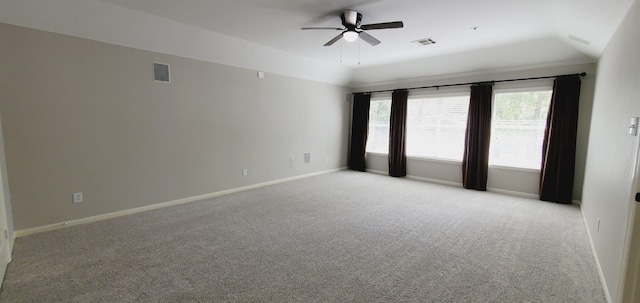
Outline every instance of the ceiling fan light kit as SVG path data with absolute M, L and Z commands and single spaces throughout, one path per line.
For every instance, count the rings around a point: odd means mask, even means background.
M 343 32 L 341 33 L 323 45 L 326 46 L 330 46 L 342 38 L 348 42 L 352 42 L 360 38 L 374 47 L 382 42 L 364 31 L 373 30 L 397 28 L 403 28 L 403 21 L 398 21 L 381 23 L 367 24 L 363 25 L 361 24 L 362 14 L 350 9 L 345 9 L 340 17 L 342 22 L 343 28 L 321 27 L 303 27 L 302 30 L 339 30 Z
M 344 39 L 345 40 L 349 42 L 352 42 L 358 39 L 359 35 L 356 31 L 347 31 L 343 33 L 342 36 Z

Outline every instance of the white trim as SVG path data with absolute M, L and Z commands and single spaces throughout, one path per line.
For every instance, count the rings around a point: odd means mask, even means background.
M 606 303 L 612 303 L 611 296 L 608 289 L 604 275 L 601 265 L 599 261 L 598 254 L 596 249 L 589 229 L 589 225 L 587 224 L 586 217 L 581 207 L 580 209 L 583 220 L 584 225 L 587 232 L 589 242 L 595 262 L 601 284 L 603 290 Z
M 388 172 L 384 171 L 374 170 L 370 169 L 366 169 L 366 172 L 382 175 L 388 175 Z
M 535 199 L 539 199 L 539 196 L 536 194 L 507 190 L 503 189 L 487 187 L 487 191 L 502 194 L 513 196 L 528 198 Z
M 451 97 L 470 97 L 470 90 L 469 86 L 453 86 L 451 87 L 437 88 L 434 92 L 433 88 L 429 88 L 410 94 L 409 95 L 408 101 L 412 101 L 411 99 L 415 100 L 430 99 L 444 98 Z M 414 89 L 411 91 L 420 90 L 418 89 Z
M 512 85 L 506 85 L 503 87 L 496 87 L 498 83 L 494 86 L 493 94 L 515 93 L 522 92 L 553 91 L 553 84 L 554 80 L 551 78 L 548 79 L 539 79 L 536 81 L 540 83 L 532 82 L 536 80 L 526 80 L 529 82 L 529 86 L 521 85 L 523 84 L 514 85 L 514 82 L 502 82 L 507 83 Z M 540 84 L 544 82 L 546 84 Z
M 456 165 L 461 165 L 462 161 L 462 160 L 451 159 L 422 156 L 411 155 L 407 155 L 407 159 L 409 160 L 413 160 L 425 162 L 433 162 L 449 164 Z
M 637 283 L 634 283 L 630 286 L 633 290 L 627 290 L 628 278 L 635 279 L 640 278 L 637 273 L 634 273 L 632 277 L 629 277 L 631 269 L 629 267 L 634 265 L 634 260 L 630 260 L 637 257 L 631 254 L 634 253 L 633 239 L 636 216 L 636 202 L 634 198 L 636 193 L 637 184 L 639 183 L 640 165 L 640 141 L 634 138 L 636 147 L 635 152 L 631 191 L 628 200 L 630 204 L 628 206 L 626 227 L 624 234 L 624 240 L 622 256 L 620 267 L 618 290 L 616 290 L 618 299 L 617 301 L 621 302 L 625 299 L 633 299 L 639 296 L 636 292 L 640 291 L 640 289 L 636 289 Z M 632 297 L 625 298 L 630 295 Z
M 542 77 L 551 74 L 581 72 L 581 69 L 585 69 L 584 65 L 591 65 L 598 62 L 595 60 L 587 59 L 585 60 L 580 60 L 557 62 L 542 64 L 534 64 L 512 67 L 491 69 L 479 71 L 475 71 L 435 75 L 420 77 L 413 77 L 406 79 L 400 79 L 381 81 L 377 81 L 357 82 L 352 79 L 348 86 L 355 87 L 354 91 L 357 92 L 370 90 L 371 91 L 376 90 L 377 87 L 388 86 L 401 86 L 405 87 L 416 86 L 425 86 L 425 83 L 436 83 L 431 85 L 445 85 L 461 81 L 460 79 L 472 78 L 467 82 L 482 82 L 499 80 L 504 79 L 499 74 L 527 71 L 532 75 L 529 77 Z M 556 71 L 546 71 L 550 69 Z M 576 69 L 576 66 L 581 67 Z
M 388 101 L 391 102 L 392 92 L 388 91 L 390 92 L 386 92 L 372 93 L 371 96 L 370 102 Z
M 102 214 L 79 219 L 26 229 L 19 230 L 14 232 L 14 239 L 39 233 L 56 230 L 72 226 L 91 223 L 105 220 L 127 215 L 143 212 L 171 206 L 179 205 L 224 195 L 248 190 L 276 184 L 305 178 L 340 171 L 346 169 L 346 167 L 328 170 L 275 180 L 224 190 L 216 192 L 169 201 L 125 210 Z
M 425 182 L 443 185 L 458 187 L 462 187 L 462 184 L 457 182 L 448 181 L 436 179 L 422 177 L 418 176 L 408 175 L 405 177 L 408 179 Z M 366 172 L 382 175 L 388 176 L 388 172 L 384 171 L 375 170 L 367 169 Z
M 422 177 L 410 175 L 406 175 L 408 179 L 420 181 L 432 183 L 443 185 L 458 187 L 462 187 L 462 184 L 457 182 L 442 180 L 435 179 Z
M 383 156 L 388 156 L 388 153 L 375 152 L 367 151 L 366 152 L 367 155 L 380 156 L 385 157 Z
M 540 169 L 520 167 L 510 166 L 497 165 L 493 164 L 489 164 L 488 168 L 493 169 L 506 170 L 513 171 L 517 171 L 535 173 L 540 173 Z
M 539 199 L 539 196 L 536 194 L 514 191 L 488 187 L 486 191 L 502 194 L 513 196 L 535 199 Z M 411 175 L 407 175 L 406 178 L 408 179 L 426 182 L 457 187 L 462 187 L 462 184 L 457 182 L 435 179 Z M 388 175 L 388 172 L 376 170 L 367 169 L 366 172 L 383 175 Z

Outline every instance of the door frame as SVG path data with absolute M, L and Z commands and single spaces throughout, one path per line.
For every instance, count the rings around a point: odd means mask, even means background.
M 640 302 L 640 202 L 635 201 L 636 193 L 640 193 L 640 141 L 636 136 L 636 145 L 634 166 L 628 210 L 628 220 L 625 235 L 625 245 L 623 253 L 623 260 L 621 274 L 621 283 L 619 283 L 619 298 L 618 302 Z
M 10 232 L 9 225 L 9 216 L 11 216 L 11 210 L 7 208 L 7 200 L 9 191 L 8 186 L 6 163 L 3 133 L 0 119 L 0 200 L 0 242 L 3 246 L 0 246 L 0 285 L 2 285 L 6 269 L 12 258 L 13 242 L 13 232 Z
M 4 188 L 4 183 L 3 181 L 5 177 L 0 170 L 0 286 L 2 284 L 6 271 L 8 265 L 11 261 L 12 240 L 9 234 L 8 223 L 8 218 L 6 206 L 5 196 L 6 188 Z

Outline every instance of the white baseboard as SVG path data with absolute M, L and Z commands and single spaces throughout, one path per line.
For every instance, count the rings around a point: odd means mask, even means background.
M 522 192 L 506 190 L 502 189 L 494 188 L 487 187 L 487 191 L 492 192 L 513 196 L 528 198 L 535 199 L 539 199 L 539 196 L 536 194 Z
M 462 186 L 462 184 L 455 182 L 448 181 L 429 178 L 422 177 L 418 176 L 408 175 L 405 177 L 408 179 L 425 182 L 451 186 L 460 187 Z M 384 171 L 375 170 L 367 169 L 366 172 L 382 175 L 388 176 L 388 172 Z
M 587 221 L 581 207 L 581 214 L 585 228 L 586 229 L 589 242 L 595 262 L 601 284 L 604 294 L 606 303 L 612 303 L 611 296 L 607 286 L 603 271 L 600 263 L 598 257 L 597 251 L 595 247 Z
M 388 172 L 376 170 L 366 169 L 366 172 L 368 172 L 381 175 L 387 175 L 388 177 Z
M 434 179 L 430 178 L 421 177 L 419 176 L 407 175 L 408 179 L 420 181 L 432 183 L 443 185 L 458 187 L 462 187 L 462 184 L 460 183 L 450 181 Z
M 109 219 L 156 209 L 183 204 L 219 196 L 243 191 L 281 183 L 310 177 L 340 171 L 346 169 L 346 167 L 334 169 L 297 176 L 280 179 L 229 189 L 207 194 L 189 197 L 130 209 L 103 214 L 79 219 L 42 226 L 20 230 L 14 232 L 14 239 L 39 233 L 60 229 L 67 227 L 96 222 Z
M 406 178 L 414 180 L 432 183 L 451 186 L 458 187 L 462 187 L 462 184 L 457 182 L 435 179 L 411 175 L 407 175 Z M 487 188 L 487 191 L 492 192 L 508 195 L 535 199 L 539 198 L 537 194 L 533 194 L 529 193 L 514 191 L 507 190 L 495 188 Z M 366 171 L 371 173 L 384 175 L 388 175 L 388 172 L 376 170 L 367 169 Z M 579 200 L 578 203 L 579 206 Z
M 438 184 L 451 186 L 460 187 L 462 186 L 462 184 L 454 182 L 423 177 L 410 175 L 407 175 L 406 178 L 408 179 L 425 182 Z M 382 175 L 389 176 L 388 172 L 384 171 L 368 169 L 367 168 L 366 172 Z

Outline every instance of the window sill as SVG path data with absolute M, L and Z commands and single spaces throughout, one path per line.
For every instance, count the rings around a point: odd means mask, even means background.
M 497 169 L 515 171 L 520 171 L 524 172 L 539 173 L 540 171 L 540 169 L 525 168 L 517 167 L 504 166 L 496 165 L 489 165 L 489 168 L 493 168 Z
M 366 152 L 367 155 L 382 156 L 388 156 L 388 153 L 371 152 Z
M 413 160 L 427 162 L 437 162 L 451 164 L 461 164 L 461 160 L 455 160 L 440 158 L 421 157 L 419 156 L 407 156 L 408 161 L 409 160 Z M 388 153 L 372 152 L 366 152 L 367 155 L 380 156 L 384 156 L 384 157 L 388 156 Z
M 461 164 L 461 160 L 457 160 L 440 158 L 425 157 L 415 156 L 407 156 L 407 159 L 416 160 L 426 162 L 436 162 L 450 164 Z
M 438 158 L 434 158 L 415 156 L 407 156 L 407 160 L 412 160 L 426 162 L 434 162 L 450 164 L 461 164 L 461 160 L 455 160 Z M 535 173 L 539 173 L 540 169 L 525 168 L 495 165 L 489 165 L 489 169 L 496 169 L 512 171 L 517 171 Z M 366 152 L 367 155 L 379 156 L 384 157 L 388 156 L 388 153 L 372 152 Z

